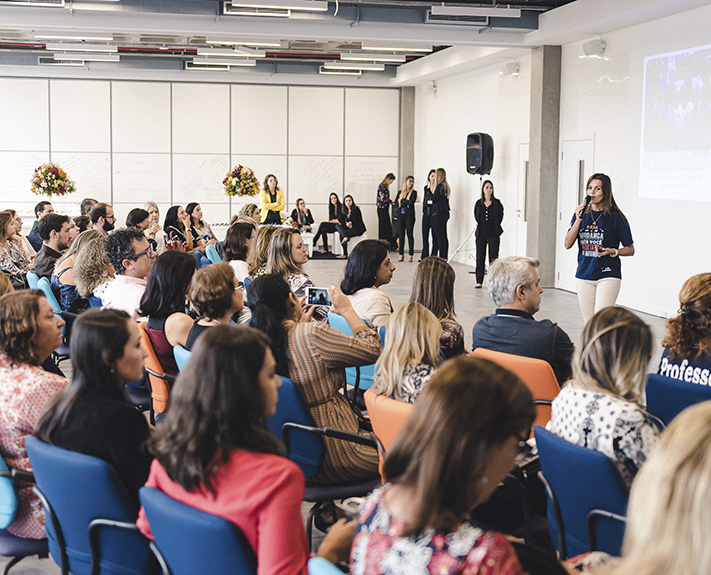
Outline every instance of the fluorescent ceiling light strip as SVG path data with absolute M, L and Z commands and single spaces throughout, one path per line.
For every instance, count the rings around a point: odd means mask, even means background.
M 90 33 L 90 32 L 83 33 L 77 32 L 34 32 L 34 39 L 53 40 L 65 40 L 88 41 L 113 41 L 113 34 Z
M 412 52 L 418 52 L 427 53 L 432 52 L 433 47 L 430 45 L 409 45 L 405 43 L 390 42 L 386 45 L 378 45 L 364 41 L 361 44 L 363 50 L 394 52 L 400 51 L 409 53 Z
M 56 60 L 75 60 L 92 61 L 115 62 L 119 62 L 121 57 L 117 54 L 97 54 L 75 53 L 56 53 L 52 56 Z
M 432 5 L 430 13 L 436 16 L 461 16 L 484 17 L 521 18 L 521 10 L 513 8 L 497 8 L 475 7 L 452 6 L 440 5 Z
M 387 54 L 369 53 L 348 52 L 340 54 L 340 59 L 350 61 L 375 61 L 386 62 L 403 63 L 407 61 L 405 55 L 399 54 Z
M 319 74 L 323 74 L 340 75 L 360 77 L 363 73 L 361 71 L 357 71 L 335 70 L 330 70 L 323 67 L 325 66 L 319 66 Z
M 244 49 L 240 50 L 239 49 L 235 50 L 226 48 L 197 48 L 197 56 L 207 56 L 243 58 L 249 57 L 262 58 L 266 56 L 265 50 Z
M 195 64 L 218 65 L 237 66 L 256 66 L 256 60 L 252 59 L 236 59 L 234 60 L 230 59 L 208 58 L 193 58 L 192 63 Z
M 230 39 L 218 37 L 207 37 L 206 42 L 209 44 L 216 44 L 233 45 L 242 46 L 265 47 L 281 47 L 282 43 L 279 41 L 247 41 Z
M 230 3 L 232 7 L 236 7 L 278 9 L 309 11 L 319 11 L 323 12 L 328 10 L 328 2 L 320 0 L 238 0 Z
M 78 43 L 64 43 L 60 42 L 58 43 L 46 43 L 46 49 L 49 51 L 81 51 L 94 52 L 117 53 L 119 48 L 115 45 L 90 44 Z
M 323 68 L 328 69 L 356 70 L 377 71 L 385 71 L 385 64 L 371 63 L 345 62 L 337 61 L 324 62 Z
M 291 18 L 291 11 L 287 9 L 280 9 L 276 10 L 272 9 L 267 9 L 260 7 L 256 7 L 250 9 L 246 8 L 238 9 L 234 9 L 229 12 L 230 15 L 243 16 L 266 17 L 272 17 Z M 262 12 L 258 12 L 258 10 L 266 10 Z
M 52 57 L 44 56 L 45 57 L 40 56 L 38 59 L 38 65 L 62 66 L 75 67 L 84 67 L 84 60 L 56 61 Z
M 226 65 L 218 65 L 212 64 L 208 65 L 202 64 L 196 64 L 192 62 L 185 62 L 185 70 L 201 70 L 224 71 L 229 71 L 230 67 Z

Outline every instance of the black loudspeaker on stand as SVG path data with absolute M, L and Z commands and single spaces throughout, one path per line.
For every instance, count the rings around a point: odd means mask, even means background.
M 475 175 L 480 175 L 480 188 L 482 181 L 481 175 L 490 174 L 493 166 L 494 150 L 493 139 L 489 134 L 481 133 L 471 133 L 467 137 L 466 159 L 468 173 Z M 475 232 L 476 224 L 474 228 L 452 254 L 448 259 L 449 263 Z

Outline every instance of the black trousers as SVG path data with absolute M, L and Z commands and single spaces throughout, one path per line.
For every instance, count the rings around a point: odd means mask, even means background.
M 342 239 L 345 238 L 349 238 L 354 237 L 360 235 L 354 228 L 349 228 L 340 224 L 336 224 L 336 228 Z M 343 255 L 348 255 L 348 242 L 342 243 L 343 251 Z
M 385 240 L 390 248 L 393 246 L 393 237 L 391 219 L 390 210 L 389 206 L 384 208 L 377 208 L 379 231 L 378 236 L 380 240 Z
M 325 221 L 320 223 L 317 233 L 313 240 L 313 245 L 315 248 L 318 244 L 319 238 L 322 238 L 323 242 L 324 250 L 329 252 L 328 239 L 328 234 L 333 233 L 337 231 L 337 224 L 329 221 Z
M 432 228 L 434 237 L 432 255 L 434 256 L 438 255 L 444 259 L 448 259 L 448 250 L 449 244 L 447 234 L 447 222 L 449 218 L 449 211 L 448 211 L 432 215 Z
M 432 215 L 423 212 L 422 231 L 423 243 L 421 255 L 422 260 L 430 255 L 429 244 L 429 238 L 431 230 L 433 242 L 432 245 L 432 252 L 434 256 L 438 250 L 438 245 L 436 236 L 432 227 Z
M 415 214 L 406 214 L 400 213 L 398 216 L 398 226 L 399 248 L 399 254 L 404 256 L 405 242 L 405 237 L 406 233 L 409 245 L 409 254 L 411 257 L 414 253 L 414 234 Z
M 496 235 L 495 236 L 483 237 L 477 237 L 476 242 L 476 283 L 480 285 L 483 281 L 485 273 L 485 263 L 487 244 L 488 246 L 489 260 L 489 264 L 493 263 L 498 258 L 500 242 L 500 236 Z

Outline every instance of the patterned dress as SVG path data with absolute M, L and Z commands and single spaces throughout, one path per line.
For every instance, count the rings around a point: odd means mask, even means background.
M 371 494 L 364 504 L 360 514 L 358 527 L 351 550 L 351 575 L 524 575 L 513 547 L 503 535 L 481 529 L 466 521 L 461 522 L 449 533 L 428 527 L 419 536 L 401 537 L 406 526 L 404 522 L 393 517 L 385 505 L 384 496 L 389 488 L 387 484 Z
M 375 362 L 381 351 L 381 343 L 378 334 L 365 326 L 356 330 L 352 337 L 333 329 L 325 323 L 315 322 L 303 323 L 299 322 L 288 332 L 287 357 L 290 377 L 300 389 L 304 395 L 317 426 L 327 426 L 354 433 L 359 433 L 358 418 L 341 392 L 345 378 L 345 367 L 367 365 Z M 374 448 L 340 440 L 325 438 L 325 455 L 322 471 L 311 480 L 332 483 L 363 479 L 378 476 L 378 456 Z
M 403 371 L 403 375 L 401 389 L 402 401 L 412 404 L 414 403 L 427 382 L 435 372 L 435 367 L 425 364 L 408 364 Z
M 608 393 L 599 392 L 576 388 L 566 385 L 553 401 L 551 419 L 545 427 L 551 432 L 572 443 L 601 452 L 614 460 L 626 484 L 630 486 L 637 472 L 658 442 L 658 433 L 648 413 L 639 405 Z
M 32 470 L 24 445 L 25 437 L 32 435 L 42 410 L 47 401 L 67 385 L 67 380 L 59 375 L 48 373 L 39 367 L 21 363 L 13 363 L 5 354 L 0 354 L 0 452 L 8 467 L 24 470 Z M 39 539 L 45 537 L 44 526 L 44 515 L 40 502 L 32 492 L 32 486 L 20 484 L 18 513 L 15 521 L 7 530 L 20 537 Z

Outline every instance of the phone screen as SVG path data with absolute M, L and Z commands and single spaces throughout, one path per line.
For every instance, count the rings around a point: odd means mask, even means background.
M 332 305 L 326 288 L 309 287 L 307 290 L 307 303 L 311 305 Z

